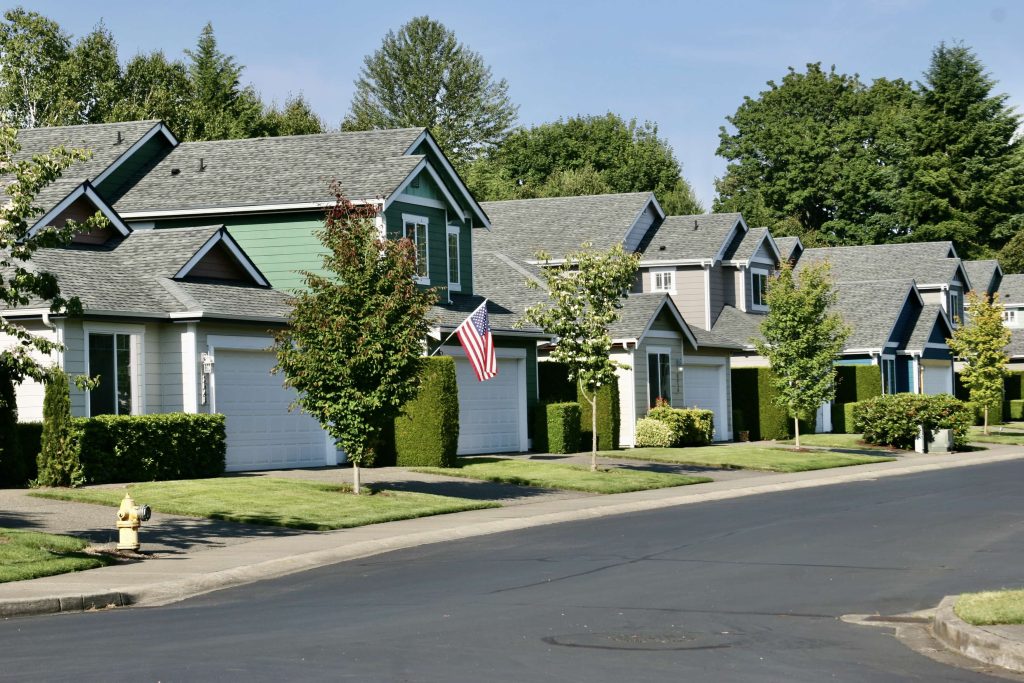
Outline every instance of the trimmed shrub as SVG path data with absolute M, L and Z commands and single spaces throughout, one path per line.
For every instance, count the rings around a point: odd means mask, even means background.
M 905 449 L 912 449 L 920 426 L 924 426 L 926 434 L 937 428 L 953 429 L 954 447 L 961 448 L 966 445 L 968 432 L 973 419 L 971 408 L 963 402 L 947 394 L 927 395 L 901 393 L 881 396 L 858 403 L 854 409 L 856 430 L 863 432 L 864 440 L 870 443 L 892 446 Z
M 548 403 L 544 407 L 545 421 L 543 427 L 545 442 L 545 451 L 552 453 L 577 453 L 580 449 L 580 418 L 581 408 L 579 404 L 574 402 Z
M 677 447 L 706 445 L 711 443 L 714 434 L 713 411 L 698 408 L 686 409 L 678 409 L 665 406 L 661 406 L 650 409 L 646 418 L 658 420 L 666 424 L 671 428 L 673 437 L 672 446 Z
M 674 435 L 672 427 L 667 423 L 657 419 L 648 417 L 637 420 L 635 434 L 635 443 L 636 447 L 656 447 L 665 448 L 672 447 L 674 440 Z
M 1008 401 L 1024 399 L 1024 387 L 1021 379 L 1024 378 L 1024 371 L 1009 371 L 1004 378 L 1004 399 Z
M 225 419 L 223 415 L 170 413 L 162 414 L 122 416 L 109 415 L 74 419 L 78 458 L 85 483 L 92 484 L 216 477 L 224 473 L 226 456 Z
M 70 411 L 70 389 L 68 375 L 63 369 L 55 366 L 48 371 L 45 387 L 43 413 L 43 427 L 40 452 L 37 459 L 38 475 L 32 484 L 39 486 L 77 486 L 86 482 L 81 463 L 78 445 Z
M 831 409 L 833 433 L 856 433 L 854 413 L 855 409 L 859 402 L 851 402 L 847 403 L 833 403 Z
M 876 365 L 836 365 L 836 392 L 835 403 L 848 403 L 866 400 L 882 394 L 882 382 L 880 368 Z
M 772 373 L 771 368 L 738 368 L 732 370 L 732 381 L 734 408 L 744 414 L 751 440 L 787 439 L 792 436 L 793 424 L 785 409 L 779 406 L 774 400 L 777 394 L 771 385 Z M 813 433 L 815 426 L 815 420 L 801 422 L 801 433 Z
M 420 388 L 417 396 L 403 407 L 402 415 L 395 420 L 395 442 L 396 464 L 400 466 L 418 466 L 451 467 L 456 465 L 459 428 L 459 405 L 455 363 L 452 357 L 433 357 L 426 359 L 420 375 Z
M 1004 411 L 1005 401 L 1002 401 L 989 407 L 989 417 L 988 421 L 990 426 L 1000 424 L 1004 422 Z M 982 426 L 984 423 L 984 406 L 974 403 L 968 402 L 973 412 L 973 425 Z
M 614 382 L 599 389 L 597 393 L 597 412 L 598 450 L 616 450 L 619 446 L 620 414 L 618 383 Z M 578 391 L 576 401 L 580 406 L 580 448 L 584 451 L 589 451 L 592 443 L 592 423 L 590 403 L 583 396 L 582 391 Z
M 1003 415 L 1010 420 L 1024 420 L 1024 400 L 1020 399 L 1012 399 L 1004 402 L 1004 408 Z

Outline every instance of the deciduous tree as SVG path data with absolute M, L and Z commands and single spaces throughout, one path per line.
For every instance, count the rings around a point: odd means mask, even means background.
M 284 373 L 286 385 L 299 391 L 296 403 L 318 421 L 345 451 L 354 469 L 354 493 L 360 493 L 359 467 L 373 463 L 374 444 L 398 415 L 403 405 L 416 395 L 428 326 L 425 315 L 437 298 L 436 292 L 418 287 L 413 281 L 416 271 L 414 246 L 408 238 L 396 241 L 382 237 L 376 225 L 377 210 L 371 205 L 354 205 L 337 191 L 337 203 L 328 213 L 318 236 L 327 250 L 323 258 L 323 274 L 303 272 L 305 290 L 296 295 L 288 328 L 277 335 L 275 347 L 278 362 L 276 370 Z
M 769 360 L 772 370 L 772 382 L 777 394 L 777 402 L 793 417 L 796 448 L 800 448 L 799 419 L 810 419 L 821 404 L 834 398 L 836 372 L 834 363 L 843 349 L 849 331 L 838 314 L 830 310 L 836 301 L 828 262 L 802 267 L 797 274 L 788 262 L 769 281 L 767 295 L 768 312 L 760 327 L 763 339 L 754 341 L 758 352 Z
M 946 341 L 956 357 L 965 362 L 960 374 L 962 383 L 969 391 L 971 402 L 984 408 L 984 432 L 988 434 L 989 410 L 1003 400 L 1003 378 L 1007 373 L 1006 366 L 1009 360 L 1005 349 L 1011 338 L 1011 331 L 1001 323 L 1003 308 L 997 292 L 991 301 L 972 291 L 967 294 L 968 312 L 967 320 L 953 331 L 953 336 Z

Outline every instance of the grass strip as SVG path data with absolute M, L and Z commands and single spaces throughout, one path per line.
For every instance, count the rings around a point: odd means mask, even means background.
M 4 528 L 0 528 L 0 583 L 25 580 L 48 576 L 97 568 L 113 563 L 112 558 L 84 553 L 84 549 L 89 545 L 87 541 L 76 537 Z
M 722 446 L 674 448 L 640 448 L 599 452 L 600 456 L 624 459 L 632 459 L 665 463 L 732 469 L 747 469 L 777 472 L 796 472 L 892 461 L 896 458 L 829 451 L 798 451 L 760 446 Z
M 953 609 L 959 617 L 966 622 L 975 625 L 1010 624 L 1024 624 L 1024 590 L 1012 590 L 990 591 L 961 595 Z

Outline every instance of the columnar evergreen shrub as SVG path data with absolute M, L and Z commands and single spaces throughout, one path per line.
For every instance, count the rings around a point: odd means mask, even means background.
M 866 400 L 882 394 L 882 382 L 880 368 L 876 365 L 837 365 L 836 392 L 835 403 L 848 403 Z
M 1022 377 L 1024 377 L 1024 371 L 1008 371 L 1004 379 L 1004 399 L 1008 401 L 1013 400 L 1019 400 L 1024 399 L 1024 391 L 1022 391 Z
M 848 403 L 834 403 L 832 406 L 832 421 L 833 433 L 856 433 L 854 414 L 855 409 L 859 402 L 850 402 Z
M 657 419 L 648 417 L 637 420 L 635 434 L 635 447 L 654 447 L 665 448 L 672 447 L 675 437 L 672 427 L 667 423 Z
M 17 425 L 18 420 L 15 390 L 13 378 L 4 365 L 0 365 L 0 488 L 16 486 L 20 486 L 24 483 L 26 476 Z
M 443 356 L 424 359 L 420 377 L 420 387 L 417 395 L 403 406 L 401 415 L 394 420 L 396 464 L 400 466 L 424 466 L 451 467 L 456 465 L 459 428 L 459 405 L 455 363 L 452 357 Z
M 870 443 L 892 446 L 905 449 L 912 449 L 920 426 L 924 427 L 926 436 L 930 436 L 931 431 L 940 428 L 953 430 L 954 446 L 960 448 L 966 445 L 969 429 L 973 421 L 972 408 L 965 403 L 949 395 L 925 395 L 902 393 L 881 396 L 858 403 L 854 409 L 855 430 L 863 432 L 864 440 Z
M 620 416 L 619 394 L 617 382 L 613 382 L 600 387 L 597 392 L 597 450 L 616 450 L 619 446 Z M 590 404 L 583 395 L 583 391 L 578 391 L 576 401 L 581 405 L 581 448 L 585 449 L 591 442 L 592 436 L 592 425 Z
M 773 374 L 770 368 L 737 368 L 732 370 L 732 383 L 734 411 L 742 414 L 744 422 L 752 440 L 790 439 L 793 425 L 786 412 L 775 400 L 776 392 L 772 384 Z M 812 433 L 815 428 L 815 420 L 801 420 L 801 433 Z
M 651 409 L 648 413 L 647 418 L 661 421 L 668 425 L 672 430 L 673 437 L 672 446 L 677 447 L 706 445 L 711 443 L 714 434 L 713 411 L 695 408 L 689 409 L 678 409 L 667 406 L 660 406 Z
M 39 486 L 77 486 L 86 482 L 79 456 L 79 451 L 70 410 L 70 390 L 68 376 L 62 368 L 55 366 L 48 371 L 45 385 L 43 415 L 43 428 L 40 452 L 38 456 L 38 475 L 33 484 Z
M 1013 399 L 1005 402 L 1003 418 L 1017 421 L 1024 420 L 1024 400 L 1020 399 Z
M 544 411 L 546 418 L 544 428 L 546 445 L 545 450 L 552 453 L 577 453 L 581 446 L 580 430 L 581 414 L 581 407 L 579 403 L 571 402 L 545 404 Z

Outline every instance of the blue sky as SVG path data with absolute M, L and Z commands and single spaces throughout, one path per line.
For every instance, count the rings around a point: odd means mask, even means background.
M 708 209 L 714 196 L 714 178 L 723 174 L 726 162 L 715 156 L 719 128 L 747 95 L 756 96 L 770 79 L 782 79 L 788 67 L 819 61 L 868 80 L 881 76 L 917 79 L 927 66 L 931 50 L 940 41 L 962 41 L 974 49 L 1014 106 L 1024 105 L 1024 2 L 890 0 L 791 2 L 530 2 L 495 3 L 442 1 L 316 2 L 311 0 L 224 2 L 191 0 L 154 3 L 114 0 L 90 3 L 49 0 L 23 5 L 54 19 L 76 37 L 88 31 L 102 18 L 117 39 L 123 60 L 140 51 L 159 49 L 176 58 L 194 42 L 205 21 L 212 21 L 221 48 L 247 67 L 244 75 L 268 100 L 302 92 L 330 125 L 337 125 L 346 113 L 363 56 L 377 48 L 384 34 L 416 15 L 427 13 L 455 31 L 461 41 L 484 56 L 495 76 L 508 79 L 512 99 L 520 105 L 520 122 L 529 125 L 575 114 L 614 113 L 656 122 L 683 164 L 684 174 Z

